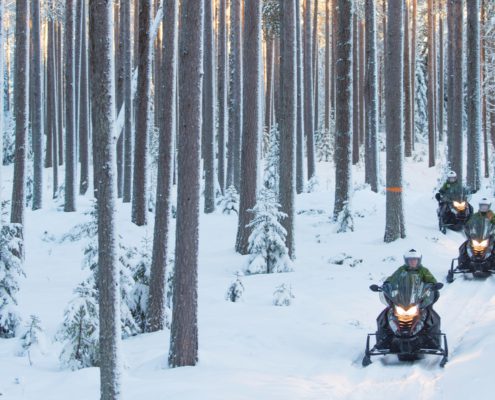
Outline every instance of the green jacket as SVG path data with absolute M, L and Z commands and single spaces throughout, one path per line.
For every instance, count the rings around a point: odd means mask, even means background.
M 469 219 L 467 223 L 467 227 L 469 228 L 473 225 L 480 220 L 484 218 L 488 219 L 492 224 L 495 224 L 495 215 L 493 211 L 489 210 L 485 213 L 477 212 L 472 215 Z
M 385 282 L 392 282 L 396 280 L 401 273 L 405 272 L 419 274 L 421 280 L 425 283 L 431 283 L 433 284 L 438 282 L 427 268 L 420 265 L 414 269 L 410 269 L 408 266 L 404 265 L 397 269 L 394 273 L 385 280 Z
M 443 186 L 439 189 L 439 193 L 443 196 L 441 197 L 448 197 L 453 194 L 461 192 L 463 188 L 462 187 L 458 181 L 452 183 L 448 181 L 443 184 Z

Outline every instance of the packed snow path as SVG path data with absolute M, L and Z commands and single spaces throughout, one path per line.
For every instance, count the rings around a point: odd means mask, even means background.
M 329 222 L 333 204 L 333 169 L 327 164 L 319 164 L 320 187 L 318 192 L 297 196 L 296 246 L 297 258 L 294 273 L 249 276 L 241 277 L 245 288 L 243 301 L 234 304 L 225 300 L 226 290 L 246 260 L 233 251 L 237 217 L 218 214 L 201 217 L 199 305 L 200 363 L 195 367 L 166 369 L 169 338 L 168 331 L 134 337 L 123 341 L 125 370 L 123 391 L 126 399 L 285 399 L 382 399 L 390 396 L 403 399 L 491 399 L 495 353 L 495 279 L 473 280 L 457 276 L 453 284 L 445 286 L 435 307 L 442 319 L 442 330 L 447 334 L 450 352 L 449 361 L 444 369 L 439 368 L 440 357 L 431 356 L 414 363 L 399 362 L 395 356 L 376 357 L 367 369 L 361 366 L 367 332 L 375 332 L 375 319 L 383 307 L 377 295 L 368 289 L 370 284 L 379 283 L 402 263 L 402 254 L 412 247 L 422 251 L 424 264 L 443 283 L 450 263 L 463 239 L 462 234 L 448 231 L 445 236 L 438 232 L 434 192 L 440 169 L 428 169 L 424 163 L 405 162 L 405 206 L 408 238 L 389 244 L 383 244 L 385 196 L 358 187 L 353 200 L 355 232 L 336 235 L 334 225 Z M 60 236 L 77 223 L 89 218 L 81 213 L 90 207 L 89 199 L 79 199 L 79 213 L 67 214 L 56 210 L 51 200 L 46 199 L 47 210 L 27 213 L 27 241 L 26 279 L 21 283 L 20 307 L 25 319 L 31 314 L 40 315 L 47 339 L 43 354 L 33 354 L 34 365 L 30 367 L 27 357 L 16 357 L 18 339 L 0 340 L 0 392 L 5 399 L 87 400 L 99 398 L 99 369 L 93 368 L 73 372 L 60 370 L 58 359 L 60 344 L 52 341 L 74 288 L 89 272 L 81 270 L 82 248 L 87 241 L 59 244 L 41 240 L 48 235 Z M 119 231 L 126 242 L 139 245 L 142 237 L 152 235 L 152 227 L 138 228 L 129 223 L 129 206 L 119 206 Z M 272 306 L 273 292 L 283 283 L 289 284 L 295 297 L 290 307 Z M 490 189 L 484 188 L 471 200 L 476 209 L 477 199 L 491 193 Z M 363 171 L 357 169 L 354 175 L 355 182 L 362 182 Z

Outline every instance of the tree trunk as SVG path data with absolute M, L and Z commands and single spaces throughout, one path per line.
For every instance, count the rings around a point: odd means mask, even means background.
M 50 92 L 49 95 L 49 106 L 52 111 L 49 115 L 51 118 L 51 142 L 52 148 L 51 152 L 52 160 L 51 164 L 53 169 L 52 173 L 53 179 L 52 197 L 55 198 L 58 190 L 58 159 L 59 151 L 58 153 L 59 141 L 60 119 L 59 115 L 60 109 L 59 105 L 60 101 L 58 84 L 59 84 L 56 58 L 57 54 L 56 47 L 56 35 L 55 22 L 51 19 L 48 24 L 49 33 L 48 36 L 48 76 Z
M 64 164 L 64 134 L 65 120 L 64 116 L 66 111 L 65 104 L 65 95 L 64 88 L 66 84 L 64 81 L 63 66 L 66 61 L 64 55 L 62 40 L 62 26 L 61 22 L 56 23 L 57 29 L 57 51 L 55 61 L 57 64 L 57 78 L 58 82 L 57 86 L 58 92 L 57 98 L 58 108 L 58 116 L 59 120 L 58 125 L 58 165 L 61 166 Z
M 214 56 L 213 14 L 213 5 L 211 1 L 205 1 L 204 42 L 204 52 L 203 103 L 203 118 L 202 123 L 204 168 L 205 184 L 204 195 L 205 199 L 204 206 L 204 212 L 208 214 L 215 211 L 215 182 L 216 178 L 215 169 L 215 115 L 214 92 L 213 64 Z
M 89 127 L 89 105 L 88 82 L 88 64 L 86 23 L 87 21 L 87 17 L 86 2 L 82 1 L 81 30 L 81 61 L 80 78 L 79 121 L 79 157 L 81 166 L 80 173 L 80 186 L 79 191 L 82 196 L 87 192 L 89 184 L 89 136 L 90 132 Z
M 457 174 L 458 180 L 462 185 L 463 179 L 463 140 L 462 119 L 464 107 L 463 100 L 463 88 L 464 84 L 463 71 L 463 10 L 464 0 L 451 0 L 453 3 L 453 17 L 454 27 L 452 40 L 453 52 L 453 79 L 453 83 L 452 126 L 450 130 L 453 137 L 453 149 L 452 168 Z
M 200 149 L 202 86 L 203 61 L 202 56 L 203 14 L 204 4 L 203 0 L 181 0 L 181 17 L 179 39 L 180 62 L 179 67 L 179 97 L 180 101 L 178 170 L 177 223 L 173 301 L 173 312 L 170 343 L 169 362 L 170 367 L 177 367 L 196 364 L 198 360 L 197 281 L 198 251 L 198 238 L 200 187 Z
M 227 87 L 226 75 L 227 67 L 227 55 L 226 16 L 226 0 L 220 0 L 219 4 L 218 27 L 218 56 L 217 85 L 218 107 L 218 179 L 220 190 L 223 195 L 225 192 L 225 142 L 226 120 L 226 109 Z
M 482 125 L 484 148 L 484 174 L 485 178 L 488 178 L 490 173 L 489 156 L 488 131 L 488 122 L 487 99 L 486 93 L 482 92 Z M 486 7 L 485 0 L 482 0 L 481 9 L 481 37 L 482 37 L 480 46 L 481 68 L 481 87 L 484 87 L 486 69 L 485 42 L 484 36 L 486 24 Z
M 120 8 L 116 2 L 114 15 L 117 20 L 115 24 L 115 32 L 116 44 L 115 48 L 116 72 L 116 111 L 120 110 L 124 101 L 124 48 L 124 43 L 125 27 L 123 19 L 124 19 L 124 4 L 125 0 L 120 0 Z M 117 168 L 117 198 L 123 198 L 124 174 L 124 130 L 117 132 L 116 162 Z
M 435 38 L 434 31 L 433 0 L 428 0 L 428 76 L 427 96 L 428 108 L 428 141 L 429 167 L 436 165 L 436 149 L 437 141 L 435 121 L 435 101 L 434 97 L 435 89 L 435 84 L 434 56 Z
M 313 25 L 312 27 L 313 33 L 312 41 L 313 45 L 313 74 L 314 96 L 314 125 L 314 136 L 319 130 L 319 66 L 319 52 L 318 29 L 318 0 L 314 0 Z
M 240 152 L 241 140 L 242 114 L 242 83 L 243 75 L 242 71 L 241 40 L 241 0 L 231 0 L 230 5 L 230 66 L 229 113 L 229 129 L 228 162 L 227 186 L 234 185 L 239 192 L 240 184 Z
M 140 0 L 139 17 L 139 32 L 138 81 L 137 88 L 135 140 L 134 153 L 134 168 L 133 185 L 132 208 L 132 222 L 139 226 L 147 224 L 147 206 L 146 202 L 147 198 L 147 146 L 149 123 L 150 74 L 151 64 L 151 42 L 150 38 L 151 22 L 151 0 Z
M 335 122 L 335 163 L 336 167 L 335 190 L 334 219 L 337 219 L 339 215 L 344 209 L 351 199 L 352 187 L 352 175 L 351 162 L 353 126 L 352 116 L 353 90 L 352 86 L 353 58 L 353 2 L 346 0 L 337 0 L 337 14 L 336 59 L 340 61 L 336 65 L 336 92 L 339 95 L 336 97 Z
M 297 135 L 296 156 L 296 192 L 299 194 L 304 191 L 304 128 L 304 106 L 303 67 L 302 31 L 300 9 L 300 0 L 296 0 L 296 30 L 297 60 L 297 130 L 296 137 Z
M 387 193 L 386 198 L 386 223 L 384 239 L 387 243 L 406 236 L 404 219 L 402 185 L 403 155 L 403 106 L 402 102 L 403 94 L 403 68 L 402 64 L 403 56 L 403 4 L 401 0 L 388 3 L 387 28 L 387 46 L 385 70 L 385 96 L 386 118 L 386 155 L 387 159 L 386 178 Z
M 375 0 L 366 0 L 365 6 L 366 26 L 366 71 L 365 75 L 366 79 L 364 88 L 365 96 L 365 130 L 365 182 L 369 184 L 372 191 L 378 192 L 378 140 L 377 136 L 378 132 L 377 87 L 376 42 L 376 19 Z
M 132 90 L 132 54 L 131 31 L 131 5 L 128 1 L 124 1 L 124 19 L 122 22 L 124 29 L 124 90 L 125 115 L 124 128 L 123 132 L 124 138 L 124 156 L 123 203 L 131 203 L 132 181 L 133 146 L 132 117 L 133 107 Z
M 287 218 L 283 219 L 282 223 L 287 232 L 286 241 L 290 258 L 295 259 L 295 229 L 294 225 L 295 215 L 296 159 L 296 127 L 297 97 L 296 90 L 297 80 L 296 21 L 295 3 L 280 0 L 281 18 L 281 55 L 280 73 L 281 81 L 280 89 L 281 105 L 279 117 L 280 127 L 280 165 L 284 167 L 280 169 L 280 188 L 279 193 L 281 210 L 287 214 Z
M 325 134 L 328 135 L 330 134 L 330 111 L 331 82 L 330 78 L 331 60 L 331 55 L 330 57 L 331 49 L 330 20 L 330 7 L 329 0 L 325 0 L 325 63 L 324 61 L 325 69 L 325 83 L 324 87 L 325 93 L 324 118 L 324 122 Z
M 416 133 L 415 132 L 415 114 L 416 100 L 415 102 L 416 94 L 416 59 L 417 25 L 417 0 L 412 0 L 412 26 L 411 49 L 411 74 L 410 78 L 411 86 L 411 149 L 414 150 L 415 144 Z
M 404 0 L 404 70 L 403 74 L 404 84 L 404 137 L 405 157 L 412 157 L 412 123 L 411 104 L 412 106 L 411 97 L 411 74 L 409 30 L 409 0 Z
M 75 131 L 74 108 L 74 22 L 74 5 L 73 0 L 67 0 L 65 6 L 66 18 L 64 35 L 65 33 L 65 88 L 66 98 L 65 105 L 66 125 L 65 134 L 66 138 L 65 149 L 65 197 L 64 212 L 70 212 L 76 211 L 75 186 L 76 163 L 75 150 Z
M 467 78 L 467 94 L 466 98 L 467 104 L 467 143 L 468 147 L 467 158 L 467 185 L 474 190 L 478 190 L 481 185 L 481 128 L 480 81 L 480 26 L 479 19 L 480 5 L 479 0 L 471 0 L 467 2 L 467 47 L 466 45 L 467 68 L 466 72 Z
M 304 14 L 304 33 L 303 38 L 304 54 L 303 58 L 304 64 L 304 119 L 307 150 L 308 180 L 314 177 L 316 168 L 314 156 L 314 117 L 313 72 L 313 64 L 312 59 L 313 49 L 311 23 L 311 10 L 312 0 L 305 0 Z
M 365 70 L 365 39 L 364 35 L 365 31 L 364 20 L 358 21 L 359 29 L 359 127 L 360 125 L 359 134 L 359 142 L 360 146 L 364 144 L 365 130 L 365 118 L 364 111 L 365 107 L 364 102 L 364 92 Z
M 353 90 L 352 98 L 353 102 L 352 109 L 353 125 L 352 142 L 352 164 L 354 165 L 359 162 L 359 56 L 358 29 L 357 14 L 353 11 L 353 18 L 352 22 L 353 26 L 352 30 L 353 34 L 352 41 L 353 41 L 352 48 L 353 52 L 352 71 L 352 92 Z
M 30 67 L 34 70 L 31 75 L 33 79 L 33 103 L 34 107 L 33 112 L 32 138 L 33 156 L 33 200 L 32 209 L 35 210 L 42 208 L 43 170 L 43 133 L 42 100 L 42 95 L 41 56 L 40 16 L 40 0 L 35 0 L 33 3 L 32 27 L 33 47 L 33 65 Z M 0 77 L 3 83 L 3 73 Z M 0 113 L 3 113 L 3 108 L 0 108 Z
M 243 82 L 248 83 L 243 86 L 243 121 L 242 144 L 241 167 L 242 175 L 240 195 L 239 217 L 236 244 L 236 251 L 242 254 L 248 254 L 248 239 L 252 229 L 247 226 L 253 217 L 250 211 L 256 204 L 258 170 L 259 166 L 259 138 L 262 108 L 259 93 L 261 86 L 262 71 L 260 70 L 261 62 L 261 0 L 249 0 L 244 7 L 244 32 L 243 37 L 244 41 L 243 52 Z
M 22 224 L 19 231 L 21 243 L 21 256 L 24 260 L 24 247 L 23 243 L 24 233 L 25 186 L 26 152 L 29 118 L 28 98 L 29 84 L 29 6 L 27 0 L 16 0 L 16 20 L 15 35 L 16 39 L 15 56 L 14 89 L 15 142 L 15 152 L 14 175 L 12 194 L 11 213 L 11 223 L 15 223 Z
M 273 103 L 272 99 L 273 95 L 273 89 L 274 67 L 274 44 L 275 40 L 271 37 L 266 37 L 265 41 L 266 43 L 266 78 L 265 101 L 265 128 L 268 135 L 270 135 L 270 132 L 272 123 L 271 119 L 272 115 L 272 107 Z
M 147 331 L 151 332 L 164 329 L 165 315 L 165 276 L 168 251 L 168 237 L 170 214 L 170 198 L 172 179 L 172 164 L 173 140 L 176 124 L 176 109 L 175 105 L 177 68 L 176 58 L 177 50 L 177 38 L 178 4 L 177 0 L 165 0 L 163 8 L 163 45 L 162 76 L 163 92 L 168 94 L 163 99 L 163 120 L 160 129 L 160 136 L 156 204 L 152 259 L 150 277 L 150 285 L 148 309 Z
M 5 96 L 4 87 L 4 64 L 3 47 L 4 49 L 3 19 L 4 7 L 3 0 L 0 0 L 0 128 L 3 132 L 4 123 L 3 116 L 4 118 L 4 94 Z M 0 136 L 0 206 L 3 202 L 2 189 L 3 184 L 2 177 L 3 155 L 3 133 Z
M 439 127 L 438 131 L 439 141 L 443 141 L 444 133 L 444 69 L 444 27 L 443 18 L 441 14 L 439 17 L 439 64 L 438 73 L 439 77 L 438 82 L 438 113 Z
M 120 351 L 121 330 L 120 321 L 120 302 L 119 271 L 116 254 L 117 233 L 115 229 L 115 198 L 116 194 L 115 179 L 114 115 L 115 111 L 114 96 L 114 67 L 112 49 L 112 3 L 107 0 L 92 0 L 89 4 L 89 25 L 91 77 L 91 113 L 95 145 L 94 165 L 97 170 L 98 181 L 94 183 L 97 187 L 98 245 L 98 257 L 99 317 L 100 331 L 99 335 L 100 357 L 100 399 L 105 400 L 116 400 L 121 398 L 120 385 L 122 370 Z

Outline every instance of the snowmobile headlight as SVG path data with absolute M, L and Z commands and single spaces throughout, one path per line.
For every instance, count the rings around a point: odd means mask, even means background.
M 464 201 L 461 202 L 453 201 L 453 204 L 455 208 L 459 211 L 464 211 L 466 207 L 466 202 Z
M 472 243 L 472 247 L 475 252 L 479 252 L 484 251 L 487 247 L 489 242 L 488 239 L 487 239 L 480 241 L 473 239 L 471 245 Z
M 413 317 L 417 315 L 418 313 L 418 307 L 415 305 L 406 310 L 400 306 L 395 306 L 396 314 L 399 316 L 409 317 Z

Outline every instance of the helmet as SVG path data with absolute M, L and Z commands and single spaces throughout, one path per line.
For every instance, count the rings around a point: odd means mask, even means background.
M 482 212 L 486 212 L 490 209 L 491 205 L 490 201 L 486 198 L 485 197 L 481 199 L 479 203 L 479 211 Z
M 455 171 L 451 170 L 447 173 L 447 180 L 452 183 L 457 181 L 457 175 Z
M 406 266 L 414 268 L 418 267 L 421 263 L 422 258 L 422 254 L 414 249 L 410 250 L 404 254 L 404 261 Z M 417 261 L 416 263 L 412 263 L 410 262 L 414 260 L 418 260 Z

